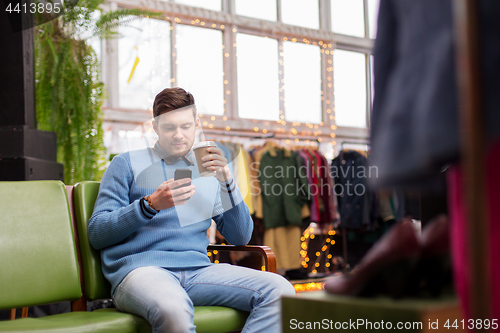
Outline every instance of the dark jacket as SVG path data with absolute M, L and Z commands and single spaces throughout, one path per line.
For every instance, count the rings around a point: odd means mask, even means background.
M 338 157 L 333 160 L 330 167 L 330 171 L 334 182 L 334 192 L 337 196 L 339 214 L 340 214 L 341 227 L 356 229 L 372 227 L 373 222 L 372 213 L 374 204 L 373 199 L 373 195 L 368 186 L 369 169 L 366 157 L 355 151 L 341 151 Z

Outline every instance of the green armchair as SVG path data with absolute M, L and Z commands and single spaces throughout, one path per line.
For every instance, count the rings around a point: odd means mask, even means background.
M 107 299 L 111 298 L 111 289 L 110 285 L 103 275 L 101 268 L 101 262 L 99 251 L 95 250 L 90 244 L 88 237 L 87 223 L 92 214 L 99 187 L 99 182 L 87 181 L 75 185 L 74 199 L 75 209 L 84 274 L 84 286 L 83 291 L 87 300 L 92 300 Z M 238 331 L 242 329 L 245 323 L 248 313 L 243 311 L 225 307 L 211 306 L 196 306 L 194 321 L 198 333 L 208 332 L 207 333 Z M 263 255 L 265 262 L 265 266 L 266 270 L 276 272 L 276 263 L 274 255 L 269 247 L 261 246 L 241 246 L 219 245 L 210 245 L 208 250 L 229 251 L 246 251 L 257 252 Z M 120 313 L 115 309 L 105 309 L 93 311 L 95 312 Z

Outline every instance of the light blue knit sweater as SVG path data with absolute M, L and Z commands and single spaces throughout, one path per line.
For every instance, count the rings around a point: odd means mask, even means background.
M 135 268 L 147 266 L 157 266 L 167 268 L 192 268 L 210 265 L 210 261 L 207 255 L 207 247 L 209 243 L 207 232 L 213 218 L 217 224 L 217 230 L 233 245 L 246 245 L 250 239 L 253 228 L 253 222 L 239 190 L 232 180 L 222 184 L 214 177 L 200 177 L 194 158 L 195 166 L 188 166 L 182 159 L 169 165 L 163 162 L 150 148 L 141 150 L 128 152 L 114 157 L 103 176 L 93 214 L 88 223 L 90 242 L 94 248 L 101 251 L 103 273 L 112 285 L 112 292 L 127 274 Z M 174 177 L 174 171 L 178 168 L 192 168 L 192 183 L 195 187 L 195 193 L 186 204 L 161 211 L 157 213 L 148 206 L 141 206 L 140 199 L 153 193 L 162 182 Z

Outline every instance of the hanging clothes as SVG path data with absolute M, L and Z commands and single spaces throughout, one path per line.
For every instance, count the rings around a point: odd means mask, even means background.
M 314 160 L 310 152 L 305 149 L 303 149 L 298 152 L 302 155 L 306 162 L 307 168 L 307 176 L 310 187 L 317 188 L 318 182 L 316 175 L 314 171 L 314 164 L 315 166 Z M 317 222 L 320 218 L 320 207 L 319 198 L 317 193 L 312 193 L 311 198 L 311 203 L 310 207 L 311 215 L 311 222 Z
M 332 161 L 330 172 L 334 180 L 334 192 L 337 196 L 340 219 L 340 227 L 355 229 L 366 228 L 373 229 L 374 216 L 379 214 L 373 211 L 378 202 L 374 202 L 374 195 L 368 187 L 368 183 L 369 171 L 367 158 L 358 152 L 350 150 L 344 150 Z
M 283 226 L 269 229 L 265 229 L 264 234 L 264 240 L 263 238 L 264 245 L 269 246 L 275 254 L 278 270 L 283 271 L 301 268 L 302 258 L 300 254 L 301 247 L 300 237 L 301 239 L 302 234 L 300 226 L 290 225 L 288 226 Z
M 264 153 L 261 159 L 259 180 L 261 185 L 262 193 L 264 226 L 267 228 L 273 228 L 281 226 L 293 225 L 300 226 L 302 221 L 301 212 L 303 205 L 308 202 L 310 196 L 309 192 L 308 183 L 304 174 L 300 170 L 300 165 L 296 152 L 290 151 L 285 149 L 271 148 L 268 152 Z
M 224 153 L 226 159 L 227 159 L 230 170 L 235 182 L 239 188 L 245 202 L 249 208 L 250 214 L 254 214 L 254 206 L 252 198 L 250 179 L 250 170 L 248 153 L 244 150 L 242 145 L 230 142 L 217 141 L 217 145 Z
M 265 143 L 265 145 L 257 149 L 252 152 L 253 162 L 250 169 L 251 173 L 251 181 L 254 200 L 254 207 L 256 218 L 263 219 L 264 214 L 263 210 L 262 195 L 262 190 L 260 184 L 260 176 L 259 178 L 260 170 L 260 165 L 262 157 L 268 150 L 272 148 L 277 146 L 276 142 L 270 140 Z
M 318 222 L 321 225 L 329 224 L 338 220 L 340 217 L 337 210 L 336 199 L 334 199 L 333 190 L 333 180 L 331 176 L 328 163 L 325 157 L 316 150 L 313 150 L 312 153 L 316 156 L 318 164 L 318 175 L 317 173 L 319 188 L 319 195 L 323 204 L 324 208 L 320 213 L 320 218 Z
M 241 192 L 244 196 L 244 201 L 247 205 L 249 209 L 250 214 L 253 215 L 255 211 L 254 209 L 251 189 L 250 178 L 250 158 L 248 153 L 243 148 L 243 146 L 239 145 L 240 153 L 238 158 L 240 162 L 239 174 L 240 186 L 241 184 L 240 191 L 243 189 L 243 192 Z
M 300 164 L 297 153 L 288 150 L 275 147 L 268 147 L 268 151 L 263 154 L 261 160 L 259 178 L 261 189 L 264 229 L 264 245 L 270 246 L 275 253 L 278 270 L 289 270 L 301 268 L 301 243 L 302 207 L 308 202 L 309 192 L 308 183 Z

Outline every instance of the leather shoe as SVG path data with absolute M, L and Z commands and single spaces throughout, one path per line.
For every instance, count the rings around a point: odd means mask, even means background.
M 405 289 L 408 276 L 413 271 L 412 267 L 416 264 L 420 250 L 420 245 L 412 222 L 402 222 L 393 227 L 378 241 L 373 246 L 367 253 L 355 269 L 350 274 L 333 277 L 325 282 L 325 290 L 330 293 L 342 295 L 365 296 L 369 296 L 381 292 L 387 292 L 396 298 L 401 297 Z

